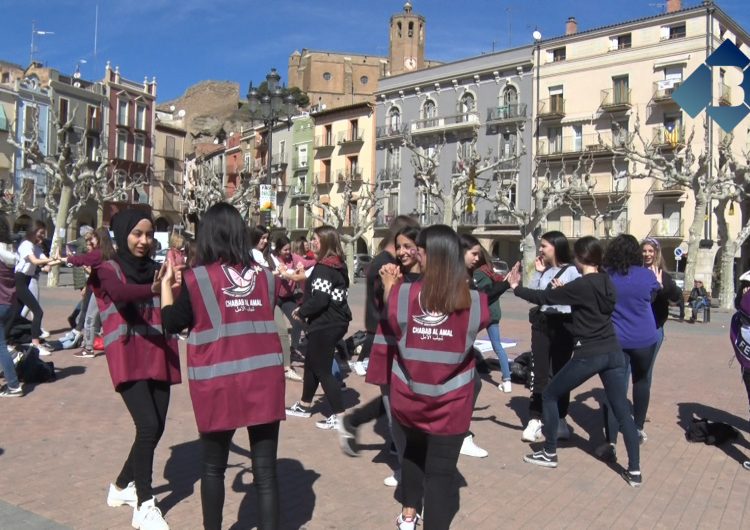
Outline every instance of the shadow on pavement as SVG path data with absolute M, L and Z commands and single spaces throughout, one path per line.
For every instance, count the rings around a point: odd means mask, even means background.
M 166 496 L 159 499 L 159 506 L 165 514 L 180 502 L 193 494 L 195 489 L 194 485 L 199 481 L 201 470 L 201 450 L 200 443 L 198 439 L 176 445 L 171 447 L 171 453 L 165 465 L 164 477 L 168 484 L 154 488 L 154 495 L 169 492 Z
M 297 460 L 282 458 L 277 461 L 277 467 L 280 501 L 280 527 L 286 529 L 297 529 L 302 527 L 311 520 L 315 504 L 316 497 L 313 488 L 313 484 L 321 475 L 316 472 L 306 468 Z M 254 486 L 250 481 L 252 472 L 248 461 L 248 467 L 244 467 L 236 474 L 232 487 L 235 492 L 244 493 L 243 499 L 240 505 L 237 522 L 231 526 L 229 530 L 241 530 L 258 527 L 257 493 Z
M 70 376 L 81 375 L 85 373 L 87 369 L 85 366 L 67 366 L 69 367 L 60 368 L 56 369 L 55 372 L 57 380 L 64 379 Z
M 678 403 L 678 425 L 686 432 L 687 432 L 694 418 L 704 418 L 713 422 L 722 422 L 730 425 L 741 431 L 748 431 L 748 424 L 747 420 L 725 411 L 715 408 L 711 406 L 698 403 Z M 733 443 L 726 443 L 716 446 L 720 449 L 728 456 L 741 464 L 746 460 L 750 459 L 750 445 L 746 439 L 740 433 L 740 437 Z M 744 453 L 739 449 L 738 445 L 743 447 L 749 450 L 749 452 Z

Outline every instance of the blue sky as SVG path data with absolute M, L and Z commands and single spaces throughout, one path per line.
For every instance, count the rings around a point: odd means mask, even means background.
M 139 81 L 145 76 L 158 78 L 158 100 L 164 101 L 181 95 L 190 85 L 205 79 L 239 81 L 243 95 L 250 80 L 261 81 L 271 67 L 276 67 L 285 79 L 289 54 L 296 49 L 304 48 L 388 55 L 388 22 L 390 15 L 402 10 L 403 0 L 17 0 L 0 0 L 3 25 L 0 59 L 24 65 L 28 64 L 32 21 L 39 30 L 53 31 L 54 35 L 37 37 L 35 58 L 64 72 L 72 72 L 80 58 L 88 61 L 80 67 L 85 78 L 94 79 L 102 78 L 107 59 L 127 78 Z M 537 27 L 545 38 L 562 35 L 567 17 L 576 16 L 580 30 L 661 13 L 666 0 L 466 0 L 413 0 L 414 10 L 427 18 L 427 57 L 447 61 L 478 54 L 495 49 L 531 43 L 531 32 Z M 750 11 L 745 0 L 724 0 L 717 3 L 750 32 Z M 99 5 L 97 54 L 94 58 L 95 6 Z M 695 6 L 701 0 L 683 0 L 683 6 Z

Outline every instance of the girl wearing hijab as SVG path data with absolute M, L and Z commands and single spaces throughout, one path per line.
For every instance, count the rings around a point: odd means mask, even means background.
M 170 395 L 170 386 L 181 382 L 177 340 L 163 333 L 159 300 L 161 285 L 158 274 L 158 265 L 150 258 L 153 245 L 154 225 L 148 214 L 137 210 L 125 210 L 115 215 L 111 224 L 118 250 L 113 260 L 107 261 L 95 270 L 94 292 L 101 315 L 106 356 L 113 385 L 122 398 L 134 422 L 136 434 L 131 450 L 115 483 L 110 485 L 107 503 L 111 506 L 129 505 L 134 507 L 132 527 L 142 530 L 169 530 L 168 526 L 155 504 L 152 488 L 152 471 L 155 448 L 164 430 Z

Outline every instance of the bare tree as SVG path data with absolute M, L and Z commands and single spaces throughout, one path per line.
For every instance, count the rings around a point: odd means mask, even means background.
M 78 108 L 74 106 L 65 123 L 60 122 L 54 109 L 50 108 L 51 122 L 56 126 L 57 152 L 46 155 L 41 153 L 39 140 L 40 128 L 38 112 L 32 114 L 34 122 L 25 129 L 31 133 L 31 137 L 27 137 L 28 144 L 24 145 L 17 142 L 14 135 L 8 135 L 8 142 L 24 153 L 24 156 L 41 167 L 47 178 L 47 190 L 44 207 L 55 220 L 51 254 L 55 255 L 64 243 L 65 234 L 77 211 L 90 199 L 96 200 L 99 209 L 103 208 L 103 202 L 137 185 L 141 180 L 129 175 L 125 178 L 119 173 L 113 179 L 104 147 L 99 147 L 99 161 L 95 163 L 88 158 L 85 147 L 85 137 L 81 134 L 81 139 L 75 143 L 75 118 Z M 53 267 L 48 277 L 48 286 L 56 286 L 58 281 L 59 267 Z
M 439 142 L 426 148 L 416 144 L 411 136 L 406 134 L 403 140 L 403 146 L 407 148 L 411 154 L 410 162 L 414 170 L 415 187 L 418 192 L 426 194 L 428 198 L 430 213 L 442 212 L 443 223 L 451 226 L 455 226 L 452 213 L 455 209 L 454 203 L 456 200 L 454 196 L 449 196 L 446 202 L 446 195 L 441 182 L 439 172 L 441 154 L 447 142 L 445 135 L 441 137 Z
M 364 182 L 355 189 L 352 179 L 347 178 L 342 181 L 343 188 L 340 194 L 341 201 L 336 206 L 321 200 L 319 182 L 314 182 L 314 190 L 305 206 L 313 219 L 323 224 L 327 224 L 336 228 L 340 235 L 346 255 L 350 281 L 354 281 L 354 267 L 353 260 L 356 241 L 374 226 L 376 215 L 382 204 L 384 198 L 377 196 L 375 184 Z
M 211 167 L 207 163 L 202 163 L 186 173 L 184 186 L 181 191 L 182 214 L 186 224 L 191 223 L 190 218 L 194 216 L 199 219 L 204 212 L 215 203 L 224 201 L 235 206 L 247 222 L 259 213 L 259 185 L 262 180 L 262 175 L 245 172 L 240 173 L 238 185 L 231 196 L 227 193 L 227 189 L 224 178 L 224 174 Z

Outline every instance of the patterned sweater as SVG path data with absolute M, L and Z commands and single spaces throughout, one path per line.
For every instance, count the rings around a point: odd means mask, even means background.
M 348 325 L 352 318 L 350 309 L 348 305 L 348 276 L 346 267 L 331 267 L 322 263 L 317 263 L 305 284 L 305 288 L 303 300 L 299 310 L 299 315 L 308 322 L 307 333 L 329 328 Z

